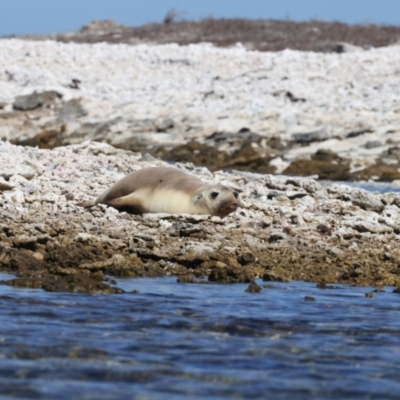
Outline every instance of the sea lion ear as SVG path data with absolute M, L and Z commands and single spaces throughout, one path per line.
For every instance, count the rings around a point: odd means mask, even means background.
M 193 196 L 193 201 L 195 205 L 203 196 L 203 193 L 199 193 Z

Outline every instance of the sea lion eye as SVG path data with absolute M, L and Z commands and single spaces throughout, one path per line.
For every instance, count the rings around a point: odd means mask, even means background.
M 210 196 L 213 200 L 217 198 L 219 194 L 219 192 L 211 192 Z
M 236 199 L 237 199 L 239 195 L 238 192 L 234 191 L 233 194 Z

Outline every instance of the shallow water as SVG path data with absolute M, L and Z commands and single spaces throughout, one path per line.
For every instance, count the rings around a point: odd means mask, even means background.
M 54 293 L 1 286 L 0 309 L 0 387 L 1 399 L 21 398 L 42 399 L 184 399 L 192 398 L 233 399 L 243 398 L 306 399 L 365 399 L 374 398 L 397 399 L 400 391 L 400 295 L 392 293 L 392 287 L 374 294 L 376 298 L 365 298 L 370 289 L 338 285 L 330 289 L 318 289 L 315 284 L 300 282 L 274 283 L 274 287 L 255 294 L 245 293 L 246 285 L 177 284 L 175 278 L 140 278 L 117 282 L 126 290 L 139 290 L 137 294 L 130 293 L 110 296 Z M 312 296 L 316 301 L 306 301 L 304 296 Z
M 324 185 L 324 186 L 328 186 L 334 183 L 339 184 L 350 186 L 354 188 L 360 188 L 368 191 L 375 192 L 383 193 L 388 192 L 400 192 L 400 186 L 389 183 L 379 182 L 374 182 L 356 181 L 352 182 L 348 181 L 334 181 L 322 180 L 318 182 Z

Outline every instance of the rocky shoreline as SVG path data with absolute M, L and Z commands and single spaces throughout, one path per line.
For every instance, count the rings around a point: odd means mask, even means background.
M 82 44 L 2 39 L 0 43 L 0 129 L 0 139 L 16 144 L 52 148 L 90 140 L 107 143 L 122 149 L 151 154 L 157 158 L 172 162 L 191 162 L 214 171 L 234 169 L 252 172 L 305 176 L 316 175 L 321 179 L 338 180 L 372 180 L 390 182 L 400 180 L 400 109 L 398 105 L 400 49 L 399 45 L 341 54 L 327 54 L 295 51 L 267 52 L 248 51 L 241 45 L 223 49 L 207 44 L 180 46 L 173 44 L 162 45 Z
M 112 147 L 106 144 L 91 142 L 48 150 L 17 146 L 0 141 L 0 200 L 2 220 L 0 226 L 0 270 L 15 273 L 16 278 L 6 283 L 18 287 L 42 288 L 46 290 L 98 293 L 120 293 L 120 289 L 114 286 L 110 276 L 130 277 L 176 275 L 179 282 L 220 283 L 250 282 L 261 276 L 265 282 L 299 280 L 316 282 L 323 286 L 332 283 L 379 286 L 386 285 L 400 286 L 399 214 L 400 194 L 388 193 L 382 195 L 338 184 L 323 186 L 313 179 L 256 174 L 238 171 L 212 173 L 203 167 L 196 167 L 191 164 L 177 164 L 176 167 L 197 175 L 206 182 L 220 182 L 241 192 L 244 207 L 224 219 L 209 216 L 150 214 L 139 216 L 131 215 L 100 205 L 88 210 L 75 205 L 81 201 L 92 198 L 128 172 L 147 166 L 166 165 L 162 161 Z
M 180 46 L 176 44 L 91 44 L 63 43 L 47 40 L 0 39 L 0 270 L 14 273 L 17 277 L 6 284 L 56 291 L 100 293 L 120 293 L 111 277 L 130 277 L 175 275 L 179 282 L 220 283 L 250 282 L 249 292 L 259 290 L 253 279 L 262 277 L 266 282 L 297 280 L 317 282 L 322 288 L 334 282 L 379 287 L 385 285 L 400 286 L 399 215 L 400 193 L 372 193 L 340 184 L 325 186 L 316 180 L 400 182 L 400 107 L 398 103 L 400 46 L 396 44 L 382 48 L 344 47 L 344 53 L 319 53 L 288 50 L 273 52 L 253 51 L 241 43 L 222 49 L 209 43 Z M 85 211 L 77 203 L 93 198 L 127 173 L 143 167 L 164 165 L 168 162 L 209 182 L 220 182 L 240 192 L 245 206 L 225 219 L 205 216 L 149 214 L 132 216 L 101 205 Z

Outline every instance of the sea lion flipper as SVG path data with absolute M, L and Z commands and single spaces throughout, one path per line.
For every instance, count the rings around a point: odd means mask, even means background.
M 143 206 L 143 199 L 135 194 L 131 193 L 129 195 L 109 200 L 105 201 L 104 200 L 104 204 L 115 208 L 119 210 L 127 211 L 136 214 L 140 214 L 146 212 Z
M 88 208 L 94 206 L 96 204 L 96 200 L 88 200 L 90 201 L 86 201 L 76 204 L 81 207 Z

